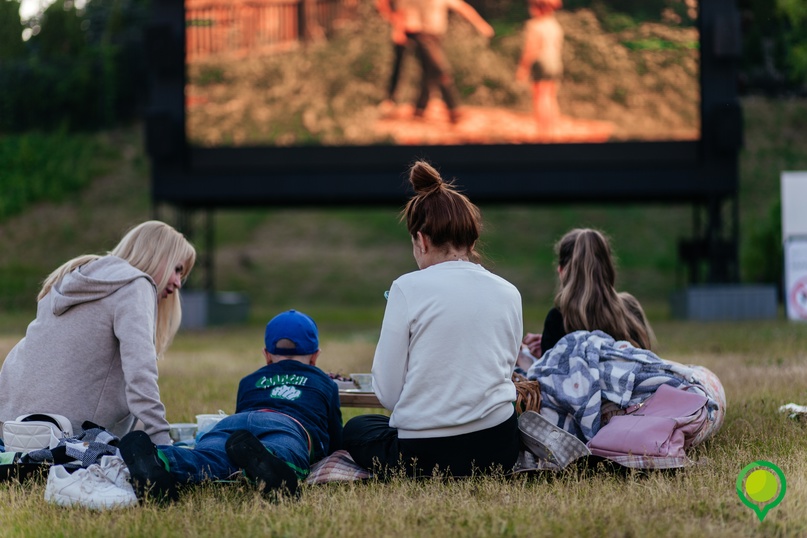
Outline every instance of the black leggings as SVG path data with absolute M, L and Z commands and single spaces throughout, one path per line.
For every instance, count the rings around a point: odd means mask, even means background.
M 416 110 L 422 111 L 426 109 L 430 97 L 431 89 L 435 87 L 439 88 L 444 102 L 449 110 L 455 110 L 458 105 L 458 97 L 450 65 L 443 49 L 440 36 L 422 33 L 408 34 L 416 45 L 416 49 L 422 70 L 421 89 L 416 104 Z
M 520 448 L 520 439 L 515 410 L 513 415 L 503 423 L 485 430 L 449 437 L 399 439 L 397 429 L 389 427 L 389 417 L 382 415 L 362 415 L 349 420 L 344 427 L 343 445 L 357 464 L 371 470 L 383 477 L 400 470 L 410 477 L 431 476 L 435 470 L 442 474 L 458 477 L 481 473 L 488 473 L 498 467 L 507 472 L 512 469 L 517 459 Z

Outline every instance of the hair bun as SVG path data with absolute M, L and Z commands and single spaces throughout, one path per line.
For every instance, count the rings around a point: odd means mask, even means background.
M 416 193 L 428 193 L 440 188 L 444 183 L 442 178 L 435 168 L 425 161 L 417 161 L 411 166 L 409 179 Z

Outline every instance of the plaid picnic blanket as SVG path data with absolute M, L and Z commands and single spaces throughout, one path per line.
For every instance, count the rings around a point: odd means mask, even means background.
M 670 456 L 662 457 L 638 455 L 632 455 L 614 456 L 605 459 L 625 467 L 637 469 L 669 469 L 689 467 L 698 464 L 686 456 Z
M 369 470 L 365 469 L 354 462 L 349 453 L 345 450 L 338 450 L 316 463 L 311 467 L 310 472 L 306 479 L 306 484 L 319 484 L 337 481 L 349 481 L 360 480 L 369 478 L 373 475 Z
M 613 350 L 615 343 L 603 333 L 593 334 L 577 334 L 577 343 L 582 343 L 592 336 L 599 341 L 600 346 L 594 345 L 596 359 L 605 347 L 605 362 L 612 361 L 610 366 L 603 366 L 604 374 L 600 378 L 625 380 L 616 372 L 628 370 L 631 375 L 630 390 L 614 391 L 621 396 L 620 403 L 627 406 L 633 397 L 640 395 L 642 401 L 662 383 L 677 385 L 684 384 L 704 394 L 709 400 L 709 417 L 692 442 L 693 447 L 712 437 L 722 427 L 726 406 L 726 397 L 721 382 L 714 373 L 704 367 L 696 365 L 685 365 L 661 359 L 647 351 L 623 347 Z M 306 480 L 307 484 L 318 484 L 336 481 L 349 481 L 366 479 L 372 477 L 372 473 L 356 464 L 346 450 L 339 450 L 314 464 Z M 698 464 L 687 457 L 654 457 L 639 455 L 630 455 L 609 459 L 621 466 L 640 469 L 665 469 L 689 467 Z M 540 459 L 525 448 L 519 455 L 513 473 L 537 471 L 559 471 L 559 467 L 551 462 Z M 620 368 L 616 361 L 624 361 L 628 366 L 627 370 Z M 619 386 L 619 382 L 604 382 L 612 388 Z M 555 397 L 563 393 L 555 390 Z M 537 374 L 540 370 L 534 368 L 533 373 Z M 585 403 L 592 399 L 587 395 Z M 601 366 L 598 360 L 596 368 Z M 564 348 L 564 355 L 569 356 Z

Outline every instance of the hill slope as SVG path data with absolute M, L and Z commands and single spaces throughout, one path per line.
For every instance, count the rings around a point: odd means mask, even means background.
M 383 292 L 397 275 L 415 269 L 406 229 L 397 220 L 398 207 L 365 209 L 261 209 L 216 211 L 215 288 L 247 293 L 257 319 L 281 308 L 317 308 L 334 318 L 356 316 L 369 309 L 377 319 L 383 309 Z M 668 293 L 684 283 L 683 269 L 676 262 L 676 241 L 691 234 L 691 208 L 684 206 L 533 206 L 481 207 L 487 224 L 482 239 L 488 267 L 516 284 L 522 292 L 528 324 L 539 324 L 552 299 L 555 284 L 552 245 L 562 233 L 574 226 L 595 226 L 610 234 L 620 263 L 620 287 L 634 292 L 649 308 L 651 317 L 666 317 Z M 97 179 L 89 188 L 61 204 L 40 204 L 0 225 L 0 312 L 31 315 L 40 281 L 59 264 L 80 253 L 105 251 L 113 246 L 128 227 L 155 215 L 170 222 L 177 222 L 173 209 L 150 207 L 147 158 L 143 154 L 139 127 L 98 135 L 120 150 L 120 161 L 111 174 Z M 746 148 L 742 155 L 740 208 L 745 276 L 760 272 L 760 258 L 775 262 L 776 254 L 764 255 L 764 249 L 776 244 L 779 171 L 807 169 L 807 104 L 803 101 L 770 102 L 760 99 L 746 99 Z M 200 286 L 205 276 L 201 267 L 193 273 L 190 284 Z M 201 252 L 202 237 L 193 237 Z

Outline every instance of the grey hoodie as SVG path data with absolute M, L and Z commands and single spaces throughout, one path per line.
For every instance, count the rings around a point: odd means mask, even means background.
M 138 418 L 155 444 L 170 444 L 164 406 L 160 401 L 155 343 L 157 302 L 157 290 L 152 278 L 118 257 L 106 256 L 80 267 L 64 277 L 38 304 L 36 319 L 28 326 L 25 337 L 10 351 L 0 371 L 0 421 L 12 420 L 21 414 L 46 412 L 61 414 L 70 419 L 75 433 L 86 419 L 100 425 L 119 437 L 132 430 Z

